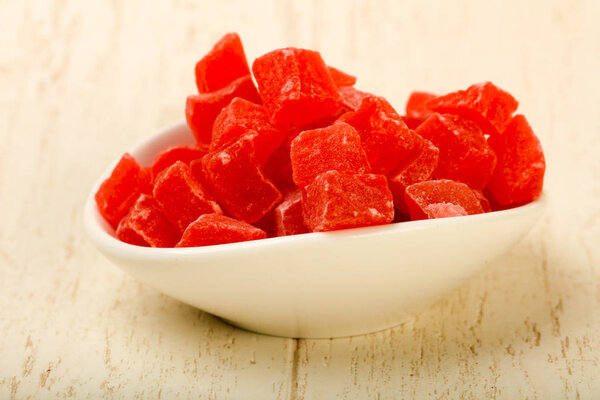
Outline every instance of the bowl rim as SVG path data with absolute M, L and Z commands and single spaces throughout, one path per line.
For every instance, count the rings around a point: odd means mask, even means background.
M 508 209 L 479 214 L 455 217 L 401 222 L 382 225 L 353 228 L 327 232 L 316 232 L 248 241 L 197 247 L 175 248 L 154 248 L 133 245 L 119 240 L 109 232 L 114 230 L 104 219 L 100 214 L 95 203 L 95 194 L 101 183 L 109 176 L 120 157 L 107 166 L 94 183 L 89 192 L 84 208 L 83 219 L 85 231 L 96 247 L 108 253 L 138 259 L 143 259 L 155 261 L 168 260 L 175 258 L 194 258 L 203 255 L 244 250 L 251 248 L 259 250 L 274 245 L 284 245 L 290 242 L 332 241 L 346 239 L 350 237 L 358 239 L 362 237 L 385 234 L 398 234 L 402 232 L 439 227 L 451 224 L 455 224 L 459 221 L 474 223 L 487 223 L 491 220 L 504 218 L 537 210 L 541 212 L 547 201 L 547 195 L 543 191 L 538 199 L 526 204 Z M 130 154 L 134 155 L 153 142 L 158 140 L 178 129 L 185 124 L 180 122 L 163 129 L 127 150 Z

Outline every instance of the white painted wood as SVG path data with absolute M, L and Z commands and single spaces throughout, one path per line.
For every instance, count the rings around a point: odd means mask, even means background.
M 592 399 L 600 397 L 600 78 L 600 3 L 593 0 L 571 1 L 492 2 L 386 1 L 230 1 L 85 2 L 63 1 L 0 1 L 0 375 L 0 398 L 178 398 L 225 399 L 405 398 Z M 359 88 L 387 96 L 399 109 L 412 88 L 446 92 L 488 78 L 513 93 L 541 139 L 547 154 L 548 212 L 540 225 L 514 250 L 456 292 L 421 314 L 416 321 L 381 333 L 348 339 L 295 341 L 256 335 L 235 329 L 206 314 L 183 305 L 131 280 L 103 259 L 82 234 L 81 210 L 90 185 L 111 159 L 158 128 L 181 119 L 185 95 L 193 91 L 193 63 L 226 30 L 239 31 L 251 58 L 278 46 L 295 45 L 319 49 L 329 63 L 359 76 Z

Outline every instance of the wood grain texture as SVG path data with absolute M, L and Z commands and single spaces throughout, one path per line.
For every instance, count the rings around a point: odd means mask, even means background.
M 0 317 L 0 398 L 87 398 L 314 399 L 395 398 L 600 399 L 600 26 L 599 1 L 358 1 L 220 1 L 93 2 L 41 1 L 0 1 Z M 262 336 L 236 329 L 205 313 L 183 305 L 133 281 L 103 259 L 84 236 L 81 209 L 90 186 L 108 162 L 158 128 L 181 119 L 185 96 L 194 91 L 193 64 L 221 34 L 232 29 L 240 32 L 250 59 L 279 46 L 293 45 L 319 49 L 329 63 L 359 76 L 358 88 L 386 96 L 400 109 L 412 88 L 443 92 L 488 79 L 513 92 L 545 147 L 548 165 L 546 189 L 550 205 L 543 220 L 517 248 L 404 326 L 366 336 L 333 340 L 292 340 Z

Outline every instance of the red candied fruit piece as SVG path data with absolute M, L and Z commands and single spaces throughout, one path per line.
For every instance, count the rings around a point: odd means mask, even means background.
M 269 114 L 270 120 L 276 127 L 288 129 L 292 126 L 300 127 L 336 114 L 341 106 L 341 98 L 330 72 L 319 53 L 315 51 L 290 47 L 272 51 L 256 59 L 252 67 L 263 103 Z
M 411 93 L 406 105 L 406 115 L 402 117 L 407 126 L 411 129 L 415 129 L 430 116 L 433 112 L 428 108 L 426 104 L 428 101 L 437 97 L 435 94 L 424 92 L 420 92 L 416 91 L 416 92 Z
M 376 173 L 387 174 L 410 156 L 414 148 L 414 134 L 408 128 L 394 109 L 384 98 L 370 95 L 363 99 L 359 107 L 356 111 L 346 113 L 340 117 L 339 121 L 345 122 L 355 127 L 360 135 L 361 141 L 372 169 Z
M 255 154 L 254 144 L 256 133 L 242 135 L 240 139 L 222 150 L 207 154 L 201 160 L 203 176 L 205 181 L 212 193 L 217 199 L 228 214 L 235 218 L 249 223 L 253 223 L 258 221 L 281 200 L 281 194 L 275 185 L 264 176 Z
M 407 187 L 405 193 L 405 200 L 411 220 L 418 220 L 432 218 L 439 218 L 439 215 L 448 216 L 456 216 L 454 215 L 447 215 L 461 210 L 456 207 L 451 207 L 446 204 L 459 206 L 469 215 L 483 213 L 483 210 L 479 201 L 471 189 L 466 184 L 449 180 L 434 180 L 416 183 Z
M 496 152 L 498 159 L 498 163 L 491 179 L 486 189 L 493 203 L 503 206 L 509 206 L 527 203 L 539 198 L 542 192 L 545 169 L 545 160 L 543 150 L 540 142 L 523 115 L 516 115 L 507 126 L 505 131 L 500 135 L 489 138 L 489 144 Z
M 173 146 L 168 148 L 156 156 L 151 168 L 153 177 L 157 177 L 159 173 L 173 164 L 177 161 L 181 161 L 188 165 L 193 161 L 202 157 L 206 152 L 206 151 L 196 146 Z
M 415 132 L 424 138 L 429 140 L 440 150 L 438 166 L 432 175 L 438 179 L 449 179 L 465 183 L 475 189 L 483 189 L 490 179 L 496 164 L 496 155 L 487 143 L 479 125 L 470 120 L 455 115 L 434 113 L 424 122 L 419 127 Z
M 151 167 L 142 167 L 140 171 L 140 192 L 146 194 L 152 194 L 154 183 L 154 179 Z
M 285 189 L 294 186 L 289 148 L 285 142 L 284 144 L 274 151 L 264 167 L 264 174 L 271 180 L 272 180 L 279 189 Z
M 356 89 L 352 86 L 344 86 L 339 89 L 339 92 L 342 98 L 342 102 L 345 107 L 349 110 L 353 111 L 359 108 L 361 103 L 364 98 L 368 96 L 373 96 L 370 94 Z
M 273 210 L 274 218 L 274 230 L 276 236 L 284 236 L 305 233 L 309 231 L 304 224 L 302 209 L 302 192 L 298 187 L 295 190 L 288 192 L 281 203 Z
M 465 209 L 459 205 L 454 204 L 450 203 L 435 203 L 428 205 L 425 209 L 426 213 L 430 219 L 463 216 L 469 215 L 468 214 Z
M 241 77 L 245 77 L 250 75 L 249 68 L 241 41 L 237 33 L 228 33 L 218 42 L 214 46 L 211 51 L 207 54 L 196 64 L 195 68 L 196 84 L 200 93 L 206 93 L 216 91 L 225 87 L 235 80 Z
M 426 104 L 428 101 L 433 99 L 437 97 L 435 94 L 424 92 L 415 91 L 410 95 L 406 105 L 406 116 L 413 118 L 424 120 L 428 118 L 433 112 Z
M 142 192 L 147 190 L 150 183 L 148 174 L 144 171 L 133 157 L 129 153 L 125 153 L 114 168 L 110 175 L 100 186 L 95 195 L 96 204 L 100 213 L 109 224 L 116 229 L 120 221 L 128 212 L 131 207 Z
M 492 210 L 489 200 L 486 197 L 481 190 L 475 190 L 474 188 L 473 193 L 474 191 L 475 196 L 479 201 L 483 210 L 485 213 L 493 211 Z
M 263 239 L 267 237 L 264 231 L 249 224 L 226 216 L 215 214 L 204 214 L 190 224 L 184 232 L 181 239 L 175 247 L 197 247 Z
M 361 139 L 357 131 L 349 124 L 338 122 L 329 127 L 301 132 L 291 143 L 290 155 L 294 181 L 299 187 L 303 187 L 311 183 L 315 177 L 330 170 L 335 170 L 346 173 L 362 173 L 370 170 L 366 155 L 361 144 Z
M 336 86 L 339 88 L 347 86 L 352 86 L 356 83 L 357 79 L 355 76 L 346 73 L 334 67 L 328 66 L 329 71 Z
M 376 174 L 346 174 L 336 171 L 329 171 L 320 175 L 309 185 L 303 191 L 302 203 L 304 222 L 310 231 L 328 231 L 349 228 L 385 224 L 390 223 L 394 217 L 393 197 L 388 187 L 385 176 Z
M 237 139 L 243 134 L 249 130 L 253 130 L 258 134 L 255 138 L 255 147 L 256 155 L 261 165 L 265 164 L 272 152 L 280 146 L 286 137 L 286 133 L 273 127 L 270 123 L 264 107 L 240 98 L 234 98 L 218 115 L 213 125 L 212 138 L 210 145 L 210 151 L 220 150 L 228 144 Z
M 237 79 L 227 86 L 217 91 L 188 96 L 186 103 L 186 117 L 187 123 L 199 145 L 207 145 L 210 143 L 213 124 L 216 117 L 225 106 L 230 103 L 233 98 L 238 97 L 243 98 L 251 102 L 260 103 L 260 99 L 250 76 L 246 76 Z
M 415 183 L 421 182 L 430 179 L 438 163 L 439 155 L 439 149 L 428 140 L 424 139 L 415 134 L 416 143 L 418 143 L 418 149 L 415 153 L 414 159 L 407 164 L 394 171 L 389 177 L 389 185 L 394 197 L 394 203 L 397 210 L 405 214 L 408 212 L 405 203 L 405 191 L 407 187 Z
M 492 135 L 502 132 L 512 115 L 516 110 L 519 103 L 513 96 L 499 88 L 490 82 L 476 84 L 471 86 L 465 90 L 461 90 L 437 97 L 427 102 L 427 107 L 432 110 L 441 113 L 458 115 L 472 120 L 481 126 L 485 134 Z
M 127 243 L 140 246 L 163 247 L 172 247 L 180 240 L 180 233 L 177 228 L 170 223 L 164 214 L 160 205 L 152 196 L 142 194 L 137 200 L 128 213 L 121 221 L 116 231 L 117 238 Z
M 153 193 L 156 200 L 160 203 L 167 218 L 182 232 L 184 231 L 189 224 L 203 214 L 214 213 L 222 213 L 221 209 L 217 203 L 211 199 L 198 180 L 194 178 L 190 170 L 190 167 L 181 161 L 177 161 L 157 177 Z

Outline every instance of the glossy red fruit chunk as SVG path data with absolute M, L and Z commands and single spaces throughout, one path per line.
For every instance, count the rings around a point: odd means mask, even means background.
M 516 205 L 533 201 L 538 198 L 542 192 L 545 169 L 545 160 L 541 144 L 523 115 L 517 115 L 510 121 L 502 135 L 489 138 L 489 144 L 496 152 L 498 159 L 498 163 L 491 179 L 487 187 L 487 191 L 494 203 L 504 206 Z
M 314 51 L 296 48 L 286 48 L 273 51 L 260 57 L 255 60 L 252 67 L 263 103 L 269 114 L 270 120 L 276 127 L 287 129 L 291 126 L 304 126 L 337 113 L 341 106 L 341 98 L 330 72 L 319 53 Z
M 428 140 L 424 139 L 417 135 L 415 135 L 417 145 L 414 157 L 408 164 L 402 166 L 389 175 L 389 185 L 394 197 L 394 202 L 396 209 L 403 213 L 408 213 L 405 203 L 405 190 L 410 185 L 430 179 L 438 163 L 439 155 L 439 149 Z
M 173 146 L 168 148 L 156 156 L 151 168 L 153 177 L 157 177 L 159 173 L 173 164 L 177 161 L 181 161 L 188 165 L 194 160 L 201 158 L 206 152 L 206 151 L 196 146 Z
M 269 159 L 263 168 L 265 176 L 272 180 L 280 190 L 294 186 L 289 148 L 285 142 L 284 144 L 274 151 Z
M 356 83 L 357 79 L 356 77 L 346 73 L 336 68 L 329 66 L 328 68 L 334 82 L 337 87 L 340 88 L 346 86 L 352 86 Z
M 499 88 L 490 82 L 484 82 L 470 86 L 468 89 L 450 93 L 431 100 L 427 103 L 427 107 L 432 110 L 441 113 L 454 114 L 471 119 L 481 126 L 485 134 L 493 135 L 503 131 L 506 125 L 518 106 L 518 102 L 513 96 Z
M 152 194 L 153 190 L 154 182 L 154 178 L 151 167 L 142 167 L 140 171 L 140 192 L 146 194 Z
M 406 116 L 409 117 L 422 120 L 423 121 L 429 117 L 433 112 L 426 104 L 428 101 L 433 99 L 437 97 L 436 95 L 431 93 L 425 92 L 420 92 L 416 91 L 416 92 L 411 93 L 406 105 Z
M 438 218 L 441 216 L 453 216 L 464 215 L 458 207 L 461 207 L 467 215 L 483 213 L 483 210 L 479 201 L 471 189 L 465 184 L 449 180 L 435 180 L 416 183 L 407 187 L 405 193 L 405 200 L 411 219 L 416 220 L 432 218 Z
M 217 203 L 211 199 L 200 183 L 191 174 L 190 167 L 181 161 L 177 161 L 157 177 L 153 193 L 156 200 L 160 203 L 167 218 L 173 224 L 182 232 L 184 231 L 189 224 L 203 214 L 212 213 L 223 213 Z
M 130 208 L 142 192 L 147 190 L 150 178 L 146 172 L 144 172 L 135 159 L 130 154 L 125 153 L 114 168 L 110 175 L 100 186 L 95 195 L 96 204 L 100 213 L 111 226 L 116 229 L 119 222 L 128 212 Z
M 170 223 L 164 214 L 160 205 L 152 196 L 141 194 L 134 204 L 127 215 L 121 220 L 116 231 L 117 238 L 125 242 L 139 246 L 164 247 L 172 247 L 179 241 L 180 233 L 177 228 Z
M 358 109 L 363 99 L 368 96 L 372 96 L 371 94 L 356 89 L 352 86 L 344 86 L 339 88 L 339 92 L 342 98 L 342 102 L 345 108 L 352 111 Z
M 357 131 L 349 124 L 337 122 L 329 127 L 301 132 L 291 143 L 290 155 L 294 181 L 299 187 L 303 187 L 311 183 L 315 177 L 327 171 L 334 170 L 350 174 L 368 172 L 370 168 Z
M 234 98 L 219 114 L 213 123 L 212 140 L 210 146 L 210 151 L 220 150 L 228 144 L 236 140 L 243 134 L 250 130 L 256 131 L 257 135 L 254 144 L 257 157 L 262 166 L 267 161 L 273 151 L 281 145 L 287 135 L 284 132 L 273 127 L 270 123 L 267 115 L 263 107 L 241 98 Z
M 309 232 L 304 223 L 302 209 L 302 191 L 297 188 L 296 190 L 290 191 L 285 195 L 284 199 L 274 210 L 274 232 L 276 236 L 284 236 Z
M 357 111 L 346 113 L 338 119 L 355 127 L 360 135 L 361 141 L 373 172 L 387 174 L 410 156 L 414 148 L 414 134 L 408 128 L 394 109 L 384 98 L 370 95 L 363 99 Z
M 190 224 L 185 231 L 176 247 L 195 247 L 222 244 L 254 240 L 262 239 L 267 237 L 266 233 L 260 229 L 249 224 L 226 216 L 215 214 L 204 214 Z
M 440 150 L 438 166 L 432 175 L 439 179 L 449 179 L 462 182 L 475 189 L 483 189 L 490 179 L 496 164 L 496 155 L 487 143 L 479 125 L 468 119 L 455 115 L 434 113 L 423 123 L 419 127 L 415 132 L 424 138 L 429 140 Z
M 254 144 L 256 133 L 242 135 L 240 139 L 223 149 L 206 155 L 201 160 L 204 178 L 211 192 L 217 199 L 227 213 L 235 218 L 249 223 L 253 223 L 259 220 L 281 200 L 281 194 L 275 185 L 265 177 L 256 158 Z
M 241 41 L 237 33 L 228 33 L 220 41 L 216 43 L 212 50 L 207 54 L 196 64 L 195 68 L 196 84 L 200 93 L 206 93 L 216 91 L 225 87 L 238 78 L 249 76 L 250 72 Z
M 309 185 L 304 189 L 302 202 L 304 222 L 310 231 L 329 231 L 341 229 L 390 223 L 394 217 L 393 197 L 388 187 L 385 176 L 376 174 L 346 174 L 335 171 L 329 171 L 320 175 Z
M 217 91 L 188 96 L 186 103 L 186 119 L 189 127 L 200 145 L 208 145 L 211 140 L 211 134 L 214 121 L 220 111 L 236 97 L 240 97 L 252 102 L 260 103 L 260 99 L 250 76 L 246 76 L 237 79 L 227 86 Z

